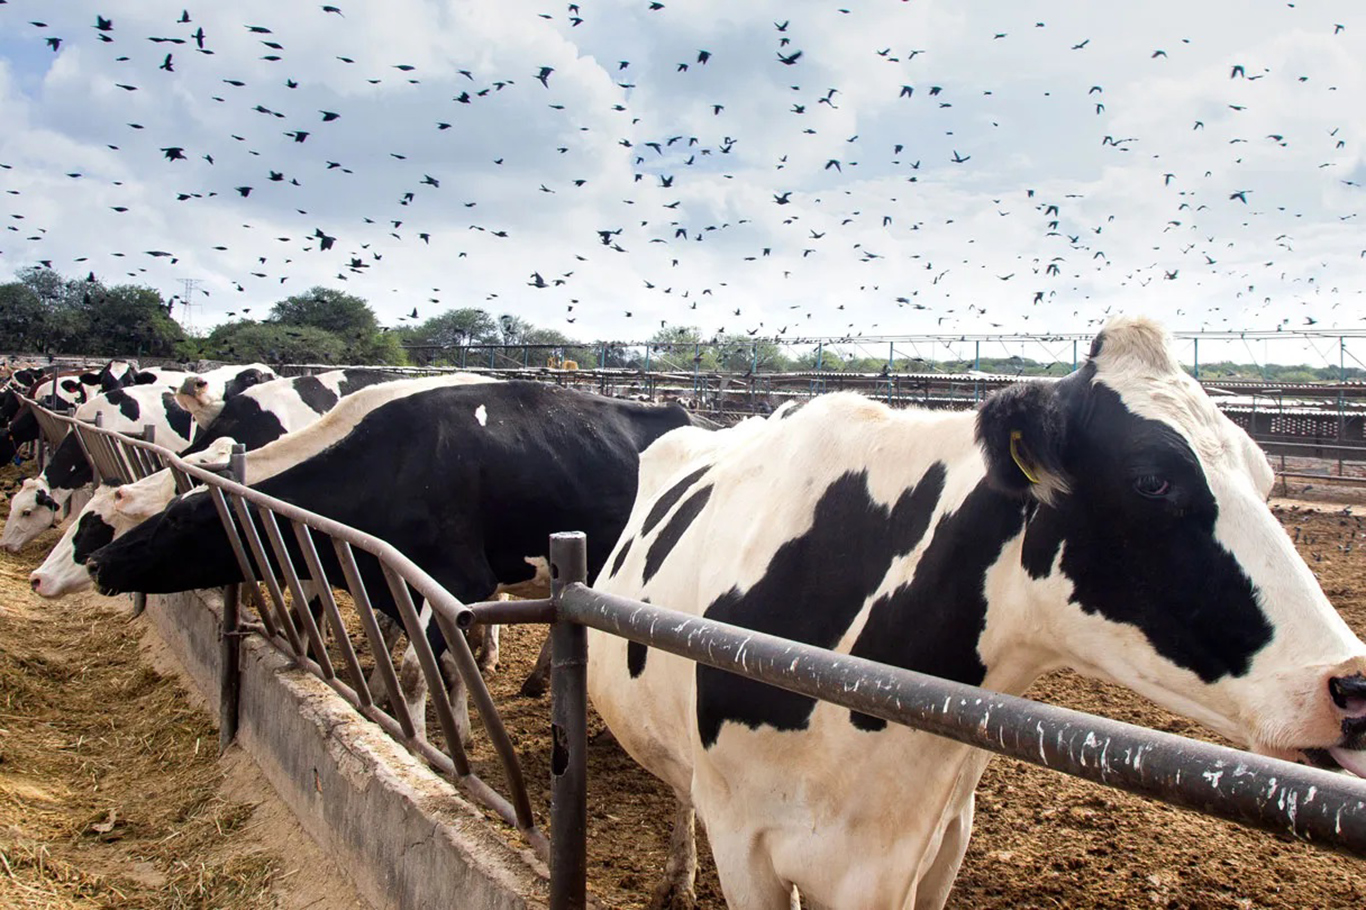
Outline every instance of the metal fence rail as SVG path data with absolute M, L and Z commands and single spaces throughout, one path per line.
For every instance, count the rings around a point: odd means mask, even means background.
M 201 483 L 217 511 L 244 579 L 260 579 L 266 590 L 253 581 L 228 586 L 223 599 L 220 745 L 230 744 L 236 733 L 239 645 L 242 634 L 258 633 L 300 667 L 320 678 L 364 716 L 452 781 L 460 791 L 519 830 L 538 857 L 549 858 L 549 843 L 535 824 L 521 766 L 461 628 L 469 625 L 470 610 L 397 549 L 376 537 L 243 486 L 245 451 L 237 445 L 228 466 L 196 467 L 153 443 L 47 411 L 44 419 L 67 425 L 76 434 L 97 472 L 110 479 L 129 483 L 164 467 L 171 470 L 178 491 L 184 492 Z M 452 703 L 411 592 L 425 599 L 499 758 L 511 798 L 504 797 L 472 770 L 457 727 L 457 706 Z M 420 666 L 445 741 L 443 750 L 419 733 L 408 710 L 374 604 L 377 595 L 391 598 Z M 334 586 L 350 594 L 389 706 L 382 708 L 364 673 L 333 591 Z M 331 631 L 341 667 L 333 660 L 324 640 L 324 629 Z M 240 617 L 242 599 L 254 608 L 256 620 Z M 321 607 L 321 620 L 313 614 L 310 592 Z M 374 590 L 377 575 L 383 586 Z
M 552 834 L 555 861 L 571 871 L 582 867 L 582 856 L 563 854 L 582 823 L 585 709 L 581 692 L 585 681 L 586 643 L 566 630 L 574 625 L 590 627 L 742 676 L 1067 774 L 1360 857 L 1366 857 L 1366 781 L 921 674 L 593 590 L 587 587 L 583 565 L 587 538 L 577 533 L 552 535 L 550 545 L 557 646 L 552 684 L 556 750 Z

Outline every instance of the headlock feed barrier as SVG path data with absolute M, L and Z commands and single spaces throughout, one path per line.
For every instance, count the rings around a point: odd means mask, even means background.
M 242 486 L 243 452 L 235 452 L 228 468 L 237 481 L 189 464 L 147 441 L 83 425 L 79 431 L 97 435 L 130 466 L 151 458 L 170 466 L 182 491 L 195 482 L 206 484 L 245 577 L 261 576 L 267 592 L 252 583 L 229 586 L 224 606 L 221 742 L 231 742 L 236 724 L 236 657 L 240 635 L 257 633 L 326 683 L 369 719 L 454 782 L 457 788 L 519 829 L 551 868 L 550 906 L 556 910 L 586 907 L 587 736 L 587 627 L 593 628 L 768 684 L 1054 770 L 1366 859 L 1366 781 L 954 682 L 592 590 L 586 584 L 586 536 L 575 531 L 550 536 L 551 595 L 548 600 L 462 604 L 393 547 L 374 537 Z M 551 673 L 552 771 L 549 843 L 534 826 L 520 766 L 462 631 L 478 624 L 550 623 L 553 648 Z M 445 740 L 444 751 L 414 731 L 354 550 L 377 561 L 420 662 Z M 455 723 L 455 716 L 409 589 L 425 597 L 503 765 L 511 797 L 506 799 L 471 771 Z M 390 706 L 383 710 L 372 695 L 328 584 L 316 590 L 344 663 L 342 679 L 323 644 L 322 632 L 309 609 L 288 609 L 279 577 L 297 605 L 307 604 L 302 580 L 292 556 L 301 553 L 310 579 L 324 578 L 350 591 Z M 315 545 L 317 534 L 329 540 L 343 577 L 327 576 Z M 238 614 L 239 586 L 260 620 L 244 621 Z M 288 523 L 297 547 L 286 546 L 280 520 Z

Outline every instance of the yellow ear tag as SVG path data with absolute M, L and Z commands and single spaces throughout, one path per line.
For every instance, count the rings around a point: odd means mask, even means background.
M 1022 431 L 1018 430 L 1013 430 L 1010 436 L 1010 452 L 1014 462 L 1031 484 L 1038 484 L 1040 481 L 1026 464 L 1019 451 L 1019 443 L 1022 438 Z

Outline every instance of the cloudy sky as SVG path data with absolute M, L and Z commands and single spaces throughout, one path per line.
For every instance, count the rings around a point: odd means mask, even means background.
M 387 325 L 465 305 L 514 314 L 582 338 L 646 338 L 664 323 L 767 336 L 1090 331 L 1112 311 L 1146 311 L 1177 329 L 1366 328 L 1366 162 L 1366 5 L 1342 0 L 1141 3 L 731 0 L 332 0 L 332 4 L 254 0 L 185 6 L 186 0 L 13 0 L 0 4 L 0 216 L 0 275 L 44 260 L 63 273 L 150 284 L 170 297 L 186 277 L 200 280 L 195 327 L 266 312 L 273 300 L 319 283 L 366 296 Z

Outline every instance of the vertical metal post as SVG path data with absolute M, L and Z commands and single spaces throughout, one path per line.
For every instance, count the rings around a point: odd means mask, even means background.
M 1200 375 L 1198 346 L 1199 338 L 1197 337 L 1193 339 L 1193 376 L 1198 380 Z
M 147 595 L 141 592 L 137 592 L 132 595 L 133 601 L 133 618 L 137 618 L 145 612 L 147 601 Z M 151 424 L 146 424 L 143 428 L 142 438 L 149 443 L 155 443 L 155 425 Z
M 693 391 L 695 396 L 699 390 L 700 368 L 700 342 L 695 343 L 694 362 Z
M 1076 339 L 1073 339 L 1072 346 L 1072 369 L 1074 372 L 1077 368 L 1078 362 L 1078 343 Z
M 975 341 L 974 370 L 980 372 L 981 370 L 980 343 L 981 344 L 980 340 Z
M 558 618 L 551 626 L 552 659 L 551 670 L 552 709 L 550 906 L 556 910 L 577 910 L 586 906 L 587 737 L 586 732 L 587 703 L 586 682 L 587 660 L 586 627 Z M 549 548 L 552 582 L 552 600 L 560 617 L 559 601 L 566 585 L 586 581 L 586 536 L 581 532 L 551 534 Z
M 220 726 L 219 745 L 221 754 L 231 745 L 237 734 L 240 702 L 240 584 L 234 583 L 224 588 L 222 626 L 220 636 Z M 239 483 L 245 483 L 245 445 L 238 443 L 233 446 L 229 461 L 229 474 L 232 480 Z M 253 584 L 249 577 L 244 583 Z

